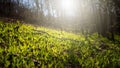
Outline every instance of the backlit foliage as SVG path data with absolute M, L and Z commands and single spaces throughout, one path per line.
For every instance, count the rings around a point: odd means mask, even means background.
M 116 36 L 116 42 L 111 41 L 95 33 L 91 35 L 84 35 L 80 34 L 78 35 L 62 31 L 58 31 L 41 27 L 36 27 L 29 25 L 24 24 L 20 24 L 18 20 L 18 23 L 4 23 L 0 22 L 0 67 L 3 68 L 9 68 L 7 67 L 14 68 L 33 68 L 37 67 L 42 68 L 81 68 L 79 67 L 86 68 L 115 68 L 120 67 L 120 37 Z

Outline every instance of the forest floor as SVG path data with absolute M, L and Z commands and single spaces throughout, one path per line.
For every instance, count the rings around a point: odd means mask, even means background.
M 31 25 L 23 24 L 22 24 L 18 21 L 15 23 L 3 23 L 3 21 L 0 21 L 0 68 L 9 68 L 7 67 L 14 68 L 33 68 L 37 67 L 42 68 L 119 68 L 120 66 L 120 36 L 115 35 L 115 40 L 117 41 L 112 41 L 104 37 L 103 37 L 97 33 L 89 34 L 85 35 L 81 34 L 77 34 L 69 33 L 68 32 L 55 30 L 42 27 L 35 27 Z

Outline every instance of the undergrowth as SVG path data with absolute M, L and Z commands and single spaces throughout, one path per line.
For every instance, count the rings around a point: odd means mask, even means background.
M 95 33 L 91 35 L 88 34 L 86 38 L 86 36 L 81 34 L 77 35 L 72 33 L 68 33 L 64 31 L 58 31 L 41 27 L 35 27 L 31 25 L 21 24 L 19 22 L 15 23 L 4 23 L 0 22 L 0 68 L 119 68 L 120 66 L 120 37 L 116 35 L 115 37 L 117 41 L 118 42 L 114 42 L 109 40 L 108 39 L 101 36 L 96 33 Z

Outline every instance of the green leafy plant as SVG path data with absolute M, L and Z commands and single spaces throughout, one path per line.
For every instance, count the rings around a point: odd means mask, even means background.
M 21 24 L 18 21 L 15 25 L 15 23 L 4 23 L 0 22 L 0 67 L 5 68 L 9 67 L 14 68 L 18 67 L 19 68 L 37 68 L 35 67 L 44 68 L 70 68 L 68 67 L 77 68 L 106 68 L 104 67 L 113 68 L 120 67 L 120 48 L 119 39 L 120 37 L 116 35 L 115 39 L 119 41 L 116 41 L 115 43 L 109 40 L 108 39 L 98 35 L 98 33 L 95 33 L 91 35 L 86 36 L 81 34 L 77 35 L 72 33 L 68 33 L 64 31 L 58 31 L 41 27 L 37 27 L 37 28 L 31 25 Z

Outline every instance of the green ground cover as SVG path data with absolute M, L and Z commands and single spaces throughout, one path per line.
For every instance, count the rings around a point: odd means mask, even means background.
M 92 34 L 88 34 L 87 35 L 69 33 L 64 31 L 59 31 L 42 27 L 35 27 L 31 25 L 23 24 L 18 23 L 20 22 L 14 23 L 3 23 L 1 20 L 0 25 L 0 68 L 115 68 L 120 67 L 120 36 L 115 36 L 116 41 L 115 42 L 108 40 L 108 39 L 101 36 L 96 33 Z

